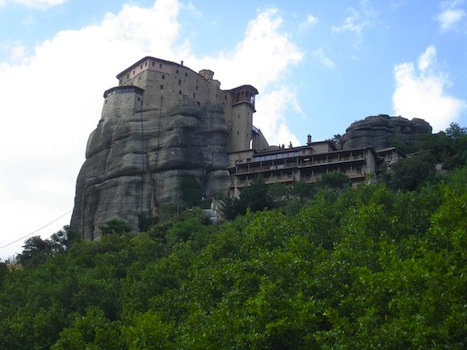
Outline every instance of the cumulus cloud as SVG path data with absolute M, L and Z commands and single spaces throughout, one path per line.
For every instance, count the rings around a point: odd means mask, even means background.
M 4 171 L 0 172 L 0 195 L 3 204 L 1 210 L 7 219 L 0 222 L 0 231 L 4 233 L 0 240 L 0 246 L 10 235 L 17 237 L 33 231 L 39 225 L 46 223 L 73 207 L 74 183 L 83 160 L 87 137 L 99 121 L 102 104 L 102 92 L 116 84 L 115 74 L 143 56 L 153 52 L 172 60 L 179 51 L 176 43 L 179 27 L 177 20 L 178 2 L 171 0 L 159 0 L 151 8 L 143 8 L 133 5 L 125 5 L 118 14 L 108 14 L 97 24 L 79 29 L 58 32 L 54 37 L 28 50 L 18 45 L 11 51 L 21 62 L 0 62 L 0 93 L 2 97 L 2 135 L 0 151 Z M 68 216 L 58 223 L 60 227 L 69 222 Z M 25 213 L 29 216 L 27 221 L 22 220 Z
M 0 236 L 0 246 L 35 229 L 61 215 L 73 206 L 75 179 L 83 162 L 87 138 L 99 120 L 103 101 L 102 92 L 117 84 L 115 75 L 142 57 L 150 55 L 178 62 L 183 58 L 187 66 L 195 70 L 210 68 L 216 72 L 216 76 L 227 89 L 243 84 L 252 84 L 261 91 L 256 106 L 255 124 L 273 142 L 297 141 L 288 128 L 285 119 L 287 110 L 300 111 L 294 92 L 284 84 L 284 76 L 290 66 L 299 62 L 304 56 L 282 29 L 282 19 L 277 10 L 270 8 L 259 12 L 246 28 L 243 39 L 230 50 L 208 57 L 197 57 L 192 53 L 189 42 L 181 40 L 178 16 L 181 6 L 177 0 L 157 0 L 152 7 L 145 8 L 135 5 L 124 5 L 119 13 L 107 13 L 98 23 L 75 30 L 62 31 L 31 49 L 18 45 L 10 52 L 17 61 L 0 62 L 0 94 L 2 98 L 2 135 L 0 151 L 4 171 L 0 172 L 0 196 L 5 204 L 0 208 L 7 219 L 0 222 L 0 231 L 9 234 Z M 57 229 L 69 222 L 69 216 L 56 223 Z M 22 220 L 26 212 L 29 220 Z M 46 236 L 53 232 L 49 227 Z
M 260 126 L 261 131 L 267 138 L 270 144 L 289 144 L 290 141 L 296 146 L 301 144 L 295 135 L 291 132 L 286 123 L 285 116 L 292 111 L 301 114 L 302 112 L 295 93 L 291 88 L 284 86 L 268 93 L 261 98 L 261 112 L 255 118 L 255 123 Z
M 222 52 L 214 56 L 200 58 L 190 57 L 196 67 L 209 68 L 215 71 L 215 76 L 223 83 L 222 87 L 229 89 L 247 83 L 255 86 L 260 93 L 256 101 L 257 112 L 254 117 L 255 126 L 259 127 L 268 140 L 272 143 L 286 142 L 289 138 L 296 140 L 295 136 L 290 134 L 286 126 L 285 115 L 288 109 L 284 106 L 289 106 L 292 100 L 296 101 L 295 94 L 292 90 L 288 90 L 286 99 L 278 99 L 270 105 L 270 96 L 277 96 L 278 91 L 283 91 L 284 77 L 289 67 L 301 61 L 304 53 L 290 40 L 288 35 L 281 30 L 283 20 L 277 9 L 271 8 L 258 12 L 256 18 L 250 21 L 245 32 L 243 41 L 237 44 L 233 50 Z M 274 117 L 269 113 L 271 108 L 274 108 Z M 282 139 L 283 135 L 287 140 Z
M 460 117 L 461 113 L 465 111 L 467 107 L 467 102 L 447 94 L 446 88 L 450 83 L 446 74 L 437 71 L 436 62 L 436 50 L 434 46 L 430 46 L 419 56 L 416 68 L 413 63 L 407 62 L 395 66 L 395 91 L 393 95 L 393 107 L 395 114 L 402 115 L 407 118 L 411 118 L 415 117 L 424 119 L 430 123 L 435 131 L 443 130 Z
M 442 11 L 436 16 L 436 20 L 439 22 L 440 28 L 442 32 L 446 32 L 454 28 L 466 15 L 465 11 L 461 8 L 458 7 L 463 4 L 463 0 L 452 0 L 450 1 L 444 1 L 441 5 Z

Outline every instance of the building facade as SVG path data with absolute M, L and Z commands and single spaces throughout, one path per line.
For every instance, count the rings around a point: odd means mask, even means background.
M 250 149 L 252 141 L 257 150 L 264 149 L 268 146 L 259 129 L 253 127 L 253 115 L 255 111 L 255 97 L 258 93 L 257 89 L 250 85 L 244 85 L 228 90 L 222 90 L 220 82 L 214 78 L 214 72 L 208 69 L 201 69 L 198 73 L 183 65 L 183 60 L 180 64 L 158 58 L 146 56 L 117 75 L 119 83 L 118 89 L 124 89 L 129 86 L 139 87 L 144 91 L 141 108 L 145 111 L 166 109 L 176 105 L 195 104 L 202 108 L 214 105 L 222 106 L 228 133 L 228 152 L 231 153 Z

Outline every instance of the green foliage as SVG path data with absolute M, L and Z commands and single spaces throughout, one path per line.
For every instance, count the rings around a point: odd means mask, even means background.
M 73 229 L 69 225 L 65 225 L 63 229 L 51 235 L 50 240 L 52 244 L 54 250 L 60 251 L 64 251 L 70 248 L 73 243 L 80 241 L 81 238 L 79 232 Z
M 26 267 L 39 265 L 45 262 L 47 258 L 47 256 L 51 254 L 53 246 L 49 240 L 44 240 L 39 236 L 33 236 L 26 240 L 24 245 L 22 253 L 17 255 L 17 261 L 22 265 Z
M 129 223 L 124 220 L 116 218 L 108 221 L 103 224 L 98 226 L 99 230 L 102 235 L 115 234 L 120 234 L 129 233 L 132 231 L 132 227 Z
M 408 190 L 412 191 L 424 185 L 429 179 L 434 177 L 435 173 L 435 168 L 433 162 L 428 159 L 429 155 L 425 153 L 408 158 L 398 160 L 392 167 L 392 172 L 389 178 L 388 185 L 394 189 Z
M 342 148 L 342 144 L 341 140 L 342 136 L 341 134 L 334 134 L 333 136 L 329 141 L 333 142 L 334 146 L 335 144 L 336 149 L 341 150 Z
M 145 232 L 147 231 L 154 226 L 159 222 L 159 218 L 154 216 L 150 213 L 143 213 L 138 216 L 138 226 L 139 232 Z
M 185 175 L 180 178 L 180 182 L 179 186 L 180 190 L 180 196 L 183 203 L 186 207 L 192 207 L 197 206 L 201 203 L 202 195 L 201 190 L 201 186 L 194 176 Z
M 230 220 L 239 215 L 245 215 L 247 211 L 255 212 L 274 207 L 273 206 L 273 202 L 268 191 L 268 186 L 266 185 L 262 176 L 259 176 L 253 180 L 252 184 L 241 191 L 239 198 L 228 198 L 224 200 L 221 209 L 224 219 Z
M 333 171 L 322 175 L 319 181 L 318 180 L 318 185 L 322 187 L 327 187 L 333 189 L 343 189 L 349 187 L 351 184 L 350 179 L 343 173 L 339 171 Z
M 467 341 L 467 235 L 467 170 L 463 168 L 455 171 L 440 183 L 427 183 L 413 191 L 399 191 L 385 185 L 363 185 L 345 190 L 323 187 L 309 192 L 306 186 L 300 190 L 276 188 L 277 198 L 304 200 L 298 211 L 272 210 L 246 211 L 244 215 L 221 225 L 208 225 L 200 210 L 183 211 L 179 220 L 158 223 L 147 232 L 135 236 L 117 233 L 104 233 L 99 241 L 75 241 L 65 250 L 48 254 L 45 260 L 22 270 L 0 270 L 0 349 L 406 349 L 418 348 L 463 349 Z M 29 241 L 28 252 L 41 252 L 41 241 Z

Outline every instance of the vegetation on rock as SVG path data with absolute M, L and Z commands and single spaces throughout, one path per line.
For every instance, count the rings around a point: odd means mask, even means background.
M 300 182 L 291 187 L 276 186 L 265 189 L 261 180 L 241 194 L 237 204 L 243 210 L 222 225 L 211 225 L 197 208 L 183 212 L 179 218 L 160 222 L 153 220 L 145 232 L 134 235 L 125 232 L 125 222 L 114 220 L 105 226 L 106 232 L 99 241 L 81 241 L 68 228 L 44 241 L 34 237 L 26 241 L 23 252 L 18 258 L 25 268 L 9 270 L 4 263 L 0 264 L 0 349 L 345 349 L 402 349 L 419 348 L 464 349 L 467 342 L 467 201 L 467 167 L 458 166 L 448 174 L 426 177 L 410 187 L 399 187 L 394 181 L 397 171 L 374 184 L 351 187 L 332 174 L 314 187 Z M 465 141 L 465 132 L 457 140 Z

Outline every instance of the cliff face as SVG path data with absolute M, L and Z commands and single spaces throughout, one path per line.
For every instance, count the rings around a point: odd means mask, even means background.
M 213 196 L 226 189 L 230 183 L 227 154 L 227 131 L 221 106 L 213 106 L 181 105 L 168 109 L 141 110 L 140 96 L 134 92 L 122 91 L 106 98 L 101 120 L 89 137 L 86 153 L 86 160 L 81 169 L 77 180 L 75 204 L 70 225 L 79 230 L 86 239 L 95 239 L 99 237 L 97 226 L 115 217 L 125 218 L 137 231 L 138 223 L 138 215 L 142 213 L 154 213 L 158 206 L 179 201 L 180 191 L 179 187 L 181 178 L 187 175 L 193 176 L 200 183 L 203 193 L 208 197 Z
M 386 148 L 392 146 L 395 139 L 402 141 L 407 144 L 413 143 L 420 134 L 429 134 L 433 131 L 431 125 L 424 120 L 415 118 L 411 120 L 401 117 L 393 117 L 381 114 L 377 116 L 370 116 L 362 120 L 353 123 L 346 129 L 346 133 L 341 138 L 341 143 L 344 150 L 359 148 L 370 146 L 377 150 Z

